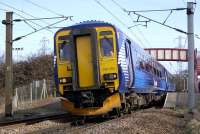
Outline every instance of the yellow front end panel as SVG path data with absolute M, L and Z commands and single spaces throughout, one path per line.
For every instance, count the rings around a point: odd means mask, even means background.
M 111 27 L 97 27 L 96 30 L 98 34 L 97 33 L 98 43 L 98 47 L 99 51 L 98 49 L 100 56 L 99 60 L 100 70 L 100 75 L 101 83 L 110 82 L 111 82 L 111 81 L 105 81 L 103 77 L 104 74 L 114 73 L 118 74 L 118 70 L 117 57 L 117 52 L 116 48 L 117 44 L 116 41 L 115 30 Z M 114 48 L 113 56 L 108 57 L 104 56 L 101 55 L 101 50 L 100 46 L 101 44 L 100 40 L 103 38 L 112 38 L 113 40 L 113 50 Z M 112 80 L 113 83 L 114 82 L 115 91 L 116 90 L 118 90 L 119 83 L 119 79 L 116 79 L 117 80 Z M 111 31 L 112 33 L 112 35 L 100 35 L 101 31 L 102 32 L 105 31 Z M 117 77 L 119 78 L 119 76 Z
M 77 55 L 78 69 L 78 73 L 79 87 L 85 88 L 87 87 L 91 87 L 95 85 L 94 76 L 93 60 L 92 51 L 91 36 L 89 35 L 85 36 L 82 36 L 76 37 L 76 41 Z
M 59 49 L 60 49 L 59 46 L 60 48 L 59 44 L 63 42 L 63 40 L 59 40 L 59 37 L 63 36 L 67 36 L 69 35 L 71 31 L 69 30 L 65 31 L 61 31 L 56 34 L 56 48 L 57 52 L 56 50 L 57 55 L 56 53 L 57 57 L 57 61 L 58 71 L 57 69 L 58 73 L 58 78 L 68 77 L 72 77 L 71 64 L 71 62 L 70 61 L 62 60 L 61 61 L 59 54 L 60 56 Z M 62 94 L 64 93 L 63 88 L 64 84 L 59 84 L 59 90 L 60 94 L 64 95 Z
M 120 97 L 119 93 L 116 93 L 106 99 L 103 103 L 103 107 L 95 108 L 96 107 L 86 108 L 76 108 L 74 107 L 74 103 L 69 101 L 69 100 L 63 98 L 62 101 L 62 103 L 64 107 L 68 111 L 72 114 L 77 115 L 89 116 L 90 115 L 99 115 L 107 113 L 113 109 L 114 108 L 120 108 L 121 106 Z

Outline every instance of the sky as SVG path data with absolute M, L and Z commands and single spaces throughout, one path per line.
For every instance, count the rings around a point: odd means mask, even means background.
M 138 23 L 132 22 L 138 19 L 134 14 L 129 15 L 120 8 L 128 10 L 142 10 L 161 9 L 182 8 L 186 8 L 187 5 L 186 0 L 141 0 L 137 1 L 129 0 L 64 0 L 7 0 L 0 0 L 0 19 L 1 21 L 5 19 L 5 10 L 14 11 L 13 19 L 22 19 L 21 16 L 28 19 L 32 19 L 34 17 L 38 18 L 51 17 L 58 17 L 58 15 L 69 16 L 73 16 L 72 21 L 67 20 L 54 26 L 61 27 L 66 27 L 83 21 L 92 20 L 99 20 L 111 23 L 118 27 L 129 36 L 138 43 L 141 47 L 146 48 L 174 48 L 178 46 L 178 42 L 177 38 L 180 36 L 183 36 L 182 43 L 187 49 L 186 35 L 173 30 L 158 24 L 151 22 L 147 23 L 147 27 L 140 25 L 144 25 L 144 23 Z M 20 40 L 13 43 L 13 48 L 23 48 L 23 51 L 14 51 L 13 54 L 15 58 L 19 59 L 23 59 L 36 53 L 38 53 L 41 48 L 44 44 L 48 48 L 48 52 L 53 51 L 53 38 L 55 33 L 58 29 L 53 28 L 49 30 L 43 30 L 30 35 Z M 169 18 L 167 20 L 165 24 L 178 28 L 182 30 L 187 31 L 187 18 L 186 11 L 185 10 L 181 11 L 173 11 Z M 13 38 L 19 37 L 27 34 L 34 31 L 33 27 L 37 29 L 42 28 L 37 25 L 31 23 L 27 20 L 28 24 L 21 22 L 14 22 L 13 29 Z M 139 13 L 157 21 L 163 22 L 171 11 L 166 12 L 157 12 Z M 200 35 L 200 30 L 199 25 L 200 21 L 200 3 L 197 1 L 195 8 L 194 21 L 194 25 L 195 33 Z M 0 55 L 5 52 L 5 25 L 0 24 Z M 33 22 L 42 26 L 46 26 L 62 19 L 54 19 L 52 20 L 38 20 Z M 200 40 L 195 37 L 195 47 L 200 50 Z M 177 67 L 173 67 L 174 63 L 168 63 L 168 69 L 176 71 Z M 135 26 L 130 29 L 127 28 L 131 26 Z M 105 8 L 101 7 L 102 4 Z M 116 1 L 118 5 L 114 3 Z M 145 19 L 140 19 L 141 21 Z M 31 28 L 29 24 L 31 24 Z

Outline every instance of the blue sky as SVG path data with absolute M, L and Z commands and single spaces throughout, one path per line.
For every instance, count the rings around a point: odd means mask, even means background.
M 139 26 L 135 27 L 130 30 L 127 29 L 128 26 L 132 26 L 138 24 L 131 21 L 134 20 L 138 17 L 132 15 L 132 19 L 124 12 L 111 0 L 98 0 L 99 2 L 112 12 L 115 16 L 121 20 L 124 24 L 121 23 L 115 18 L 106 11 L 94 0 L 40 0 L 2 0 L 1 2 L 17 8 L 17 9 L 30 14 L 36 17 L 53 17 L 57 15 L 40 8 L 30 3 L 31 1 L 43 7 L 50 9 L 55 12 L 67 16 L 74 16 L 72 21 L 65 21 L 55 26 L 68 26 L 82 21 L 89 20 L 101 20 L 112 23 L 117 26 L 125 32 L 135 40 L 142 47 L 152 47 L 156 48 L 161 47 L 171 47 L 169 48 L 177 47 L 178 43 L 176 38 L 179 36 L 186 37 L 186 35 L 180 33 L 173 30 L 154 23 L 150 22 L 147 27 Z M 128 10 L 137 10 L 160 9 L 166 9 L 173 8 L 186 7 L 186 0 L 141 0 L 137 1 L 129 0 L 114 0 L 117 2 L 124 8 Z M 41 42 L 42 38 L 48 39 L 48 46 L 49 50 L 53 50 L 53 37 L 57 29 L 51 29 L 52 32 L 45 30 L 38 32 L 20 40 L 16 42 L 14 42 L 13 47 L 22 47 L 25 49 L 21 52 L 19 52 L 20 57 L 25 57 L 34 53 L 37 53 L 41 46 Z M 186 11 L 174 11 L 166 23 L 171 26 L 187 31 L 187 20 Z M 33 29 L 23 22 L 15 22 L 14 25 L 13 38 L 21 36 L 33 31 Z M 153 12 L 149 13 L 140 13 L 155 20 L 163 22 L 169 13 L 170 12 Z M 5 26 L 0 23 L 0 53 L 4 53 L 5 43 Z M 198 0 L 197 3 L 194 17 L 195 21 L 195 33 L 200 34 L 199 22 L 200 18 L 200 10 Z M 33 18 L 29 16 L 6 6 L 0 3 L 0 9 L 5 9 L 8 10 L 13 11 L 27 18 Z M 0 10 L 0 20 L 5 19 L 5 11 Z M 196 47 L 200 49 L 199 45 L 200 41 L 199 39 L 195 39 Z M 39 21 L 34 21 L 43 26 L 47 25 L 46 23 Z M 59 20 L 44 20 L 49 23 L 52 23 Z M 14 19 L 21 18 L 14 13 Z M 39 29 L 38 25 L 33 27 Z M 17 54 L 14 52 L 14 56 Z M 184 45 L 185 40 L 183 40 Z

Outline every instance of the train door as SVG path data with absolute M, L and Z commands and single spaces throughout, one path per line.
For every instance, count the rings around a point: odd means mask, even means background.
M 168 82 L 168 75 L 166 70 L 164 68 L 164 78 L 166 85 L 166 91 L 167 91 L 169 87 Z
M 92 49 L 91 36 L 89 35 L 85 35 L 83 36 L 78 36 L 75 38 L 76 44 L 77 61 L 77 65 L 78 69 L 77 68 L 78 73 L 78 77 L 79 85 L 80 88 L 84 88 L 91 87 L 95 85 L 94 74 L 94 69 L 93 62 Z
M 134 72 L 133 59 L 132 55 L 133 56 L 132 54 L 131 43 L 129 40 L 128 40 L 127 39 L 125 43 L 126 55 L 126 59 L 128 74 L 129 80 L 126 84 L 126 86 L 130 88 L 130 86 L 131 88 L 134 82 Z

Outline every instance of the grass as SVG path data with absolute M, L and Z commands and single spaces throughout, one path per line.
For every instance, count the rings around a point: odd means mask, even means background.
M 200 134 L 200 121 L 197 120 L 197 119 L 193 119 L 189 121 L 186 126 L 185 130 L 185 134 Z

